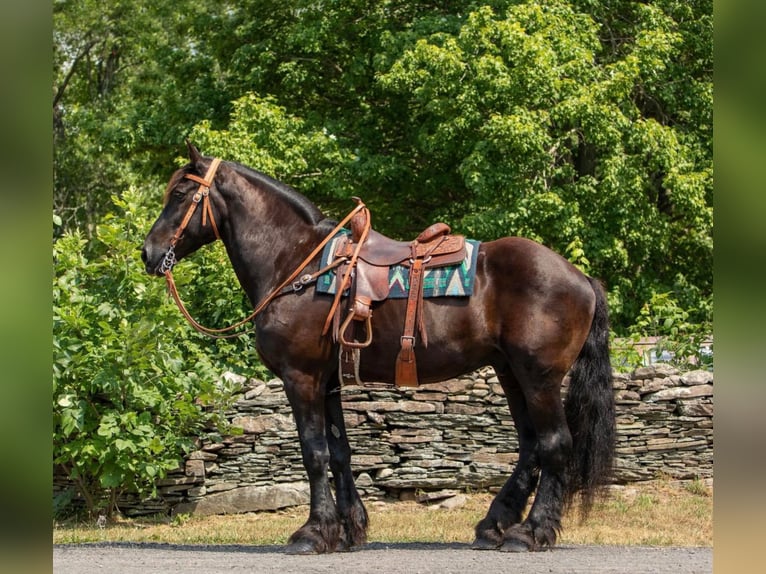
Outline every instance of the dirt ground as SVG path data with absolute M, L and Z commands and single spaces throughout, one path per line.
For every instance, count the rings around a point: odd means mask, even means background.
M 281 546 L 194 546 L 188 545 L 112 543 L 100 544 L 56 545 L 53 550 L 53 572 L 57 574 L 84 574 L 114 572 L 133 574 L 193 572 L 197 574 L 226 572 L 273 573 L 347 573 L 424 574 L 428 573 L 483 574 L 522 572 L 526 574 L 574 573 L 691 574 L 712 572 L 713 548 L 690 548 L 599 546 L 559 546 L 546 552 L 519 554 L 471 550 L 467 544 L 372 543 L 352 552 L 310 556 L 286 556 Z

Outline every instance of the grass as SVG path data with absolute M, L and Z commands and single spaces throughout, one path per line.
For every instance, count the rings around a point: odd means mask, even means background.
M 648 483 L 613 488 L 606 500 L 596 503 L 586 522 L 581 523 L 578 511 L 573 509 L 564 518 L 559 544 L 638 545 L 665 546 L 713 546 L 712 510 L 713 504 L 712 488 L 699 481 L 685 483 L 655 481 Z M 296 507 L 281 511 L 205 517 L 188 516 L 118 519 L 102 529 L 91 523 L 71 521 L 54 524 L 53 542 L 57 544 L 95 542 L 160 542 L 178 544 L 220 544 L 283 545 L 290 534 L 303 524 L 308 514 L 308 507 Z M 414 502 L 367 503 L 370 519 L 369 542 L 455 542 L 470 543 L 473 538 L 473 527 L 484 515 L 493 497 L 490 493 L 469 494 L 466 505 L 453 510 L 431 508 Z

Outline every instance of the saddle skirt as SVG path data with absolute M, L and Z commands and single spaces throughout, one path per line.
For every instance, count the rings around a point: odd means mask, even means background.
M 430 266 L 425 269 L 423 280 L 423 298 L 442 297 L 466 297 L 473 294 L 475 279 L 476 263 L 480 241 L 465 239 L 463 256 L 456 261 L 446 263 L 440 266 Z M 404 299 L 408 297 L 410 284 L 409 275 L 409 259 L 385 264 L 384 273 L 387 285 L 381 288 L 379 281 L 374 300 L 381 301 L 388 298 L 395 299 Z M 324 248 L 319 267 L 325 267 L 335 260 L 339 253 L 345 254 L 349 248 L 349 230 L 343 230 Z M 334 295 L 337 289 L 337 276 L 332 270 L 320 276 L 317 282 L 317 292 Z M 382 268 L 381 257 L 362 251 L 359 258 Z M 371 239 L 377 233 L 372 230 L 370 234 Z M 410 243 L 400 242 L 408 248 Z

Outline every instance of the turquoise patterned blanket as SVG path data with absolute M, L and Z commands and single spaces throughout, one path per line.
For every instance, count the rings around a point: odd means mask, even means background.
M 466 257 L 461 264 L 429 269 L 425 271 L 423 279 L 423 297 L 470 296 L 473 292 L 477 256 L 480 241 L 466 239 Z M 389 269 L 389 298 L 407 298 L 409 289 L 409 268 L 397 264 Z M 334 294 L 336 290 L 336 275 L 332 270 L 319 277 L 317 284 L 317 290 L 321 293 Z M 331 263 L 338 243 L 342 235 L 351 233 L 344 229 L 331 241 L 325 246 L 320 263 L 320 268 Z

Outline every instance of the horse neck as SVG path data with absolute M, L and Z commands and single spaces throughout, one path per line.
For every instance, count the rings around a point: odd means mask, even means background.
M 309 221 L 282 195 L 261 188 L 253 187 L 238 192 L 235 203 L 229 201 L 227 224 L 222 238 L 236 275 L 253 304 L 257 303 L 289 275 L 321 240 L 322 235 L 315 224 Z

